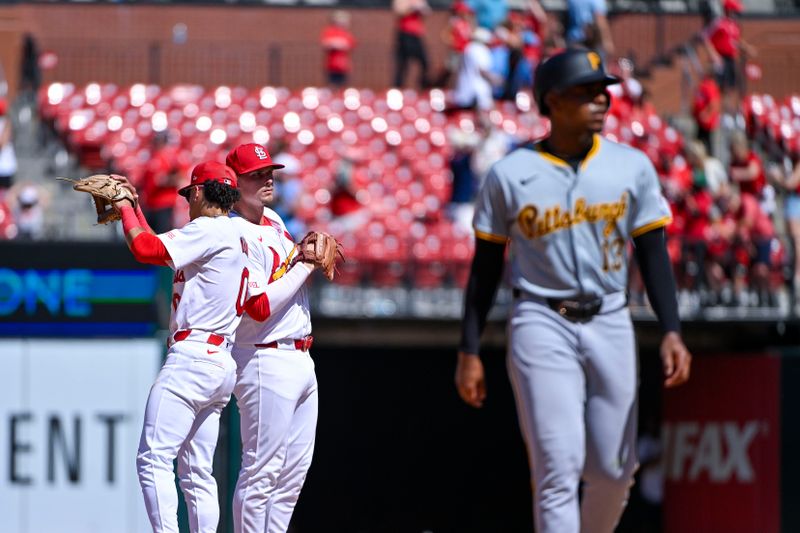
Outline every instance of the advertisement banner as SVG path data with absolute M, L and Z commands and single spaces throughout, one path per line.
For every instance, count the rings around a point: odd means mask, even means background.
M 697 357 L 693 362 L 691 378 L 687 384 L 664 392 L 662 439 L 664 446 L 664 475 L 665 479 L 664 524 L 666 533 L 702 532 L 713 533 L 778 533 L 780 529 L 780 379 L 780 358 L 768 355 L 740 356 Z
M 0 337 L 38 337 L 149 336 L 155 332 L 159 316 L 156 302 L 159 298 L 159 273 L 165 270 L 137 263 L 123 243 L 6 242 L 0 244 Z
M 18 533 L 138 533 L 149 529 L 136 474 L 135 460 L 147 394 L 160 365 L 163 349 L 157 341 L 146 339 L 88 340 L 64 339 L 37 340 L 1 339 L 0 360 L 4 368 L 0 375 L 0 531 Z

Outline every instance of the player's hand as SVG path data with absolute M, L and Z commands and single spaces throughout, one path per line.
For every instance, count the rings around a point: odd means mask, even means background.
M 482 407 L 486 394 L 486 390 L 483 365 L 478 355 L 463 352 L 459 352 L 455 377 L 455 382 L 459 395 L 463 401 L 473 407 L 478 408 Z
M 130 190 L 137 204 L 139 200 L 138 193 L 132 183 L 124 176 L 115 174 L 109 175 L 113 178 L 126 188 Z
M 665 379 L 664 383 L 665 387 L 669 388 L 683 384 L 689 379 L 691 362 L 692 357 L 679 334 L 675 332 L 669 332 L 664 337 L 661 343 L 660 351 Z

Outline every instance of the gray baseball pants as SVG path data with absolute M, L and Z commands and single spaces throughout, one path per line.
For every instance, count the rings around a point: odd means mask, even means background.
M 605 296 L 601 311 L 588 322 L 578 323 L 569 321 L 550 308 L 544 301 L 524 296 L 515 299 L 509 329 L 508 371 L 515 394 L 521 429 L 528 449 L 534 494 L 534 517 L 537 533 L 612 533 L 624 509 L 637 465 L 636 451 L 638 364 L 633 327 L 622 293 Z M 582 496 L 579 503 L 579 487 L 583 480 Z

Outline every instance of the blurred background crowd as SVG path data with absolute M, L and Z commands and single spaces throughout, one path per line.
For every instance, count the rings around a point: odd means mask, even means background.
M 344 242 L 351 258 L 337 281 L 341 286 L 426 289 L 463 287 L 472 251 L 471 219 L 473 198 L 491 165 L 515 147 L 547 136 L 548 122 L 538 115 L 530 90 L 536 66 L 556 51 L 575 44 L 596 50 L 622 82 L 610 88 L 611 104 L 604 135 L 643 150 L 657 168 L 675 220 L 668 230 L 670 254 L 678 281 L 682 313 L 766 313 L 770 316 L 796 314 L 800 275 L 800 96 L 759 94 L 748 91 L 748 82 L 760 78 L 759 48 L 743 38 L 739 19 L 746 7 L 738 0 L 695 1 L 701 22 L 669 51 L 668 64 L 678 75 L 669 91 L 680 94 L 679 109 L 668 113 L 655 102 L 650 87 L 652 64 L 640 65 L 635 49 L 621 49 L 611 23 L 614 13 L 604 0 L 568 0 L 555 9 L 540 0 L 459 0 L 430 7 L 425 0 L 393 0 L 394 21 L 390 76 L 383 85 L 357 86 L 352 81 L 367 65 L 359 64 L 360 31 L 350 10 L 330 10 L 318 31 L 317 53 L 325 84 L 250 86 L 232 78 L 226 85 L 178 84 L 71 81 L 53 76 L 63 51 L 42 46 L 28 33 L 20 49 L 18 91 L 0 102 L 0 239 L 120 239 L 117 229 L 92 227 L 81 199 L 51 178 L 112 171 L 127 175 L 141 191 L 143 208 L 157 232 L 185 223 L 185 210 L 176 193 L 197 160 L 218 157 L 237 142 L 262 142 L 281 165 L 276 208 L 298 239 L 308 227 L 331 231 Z M 631 303 L 646 308 L 644 292 L 634 270 L 631 283 Z M 178 44 L 187 40 L 187 27 L 175 24 L 171 40 Z M 430 16 L 446 10 L 446 20 L 431 31 Z

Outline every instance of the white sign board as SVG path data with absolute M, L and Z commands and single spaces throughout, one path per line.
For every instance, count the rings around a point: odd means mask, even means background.
M 4 340 L 0 341 L 0 512 L 0 531 L 11 533 L 136 533 L 150 530 L 136 474 L 135 460 L 147 394 L 160 365 L 162 350 L 157 341 L 142 339 L 113 339 L 93 340 L 41 339 Z

